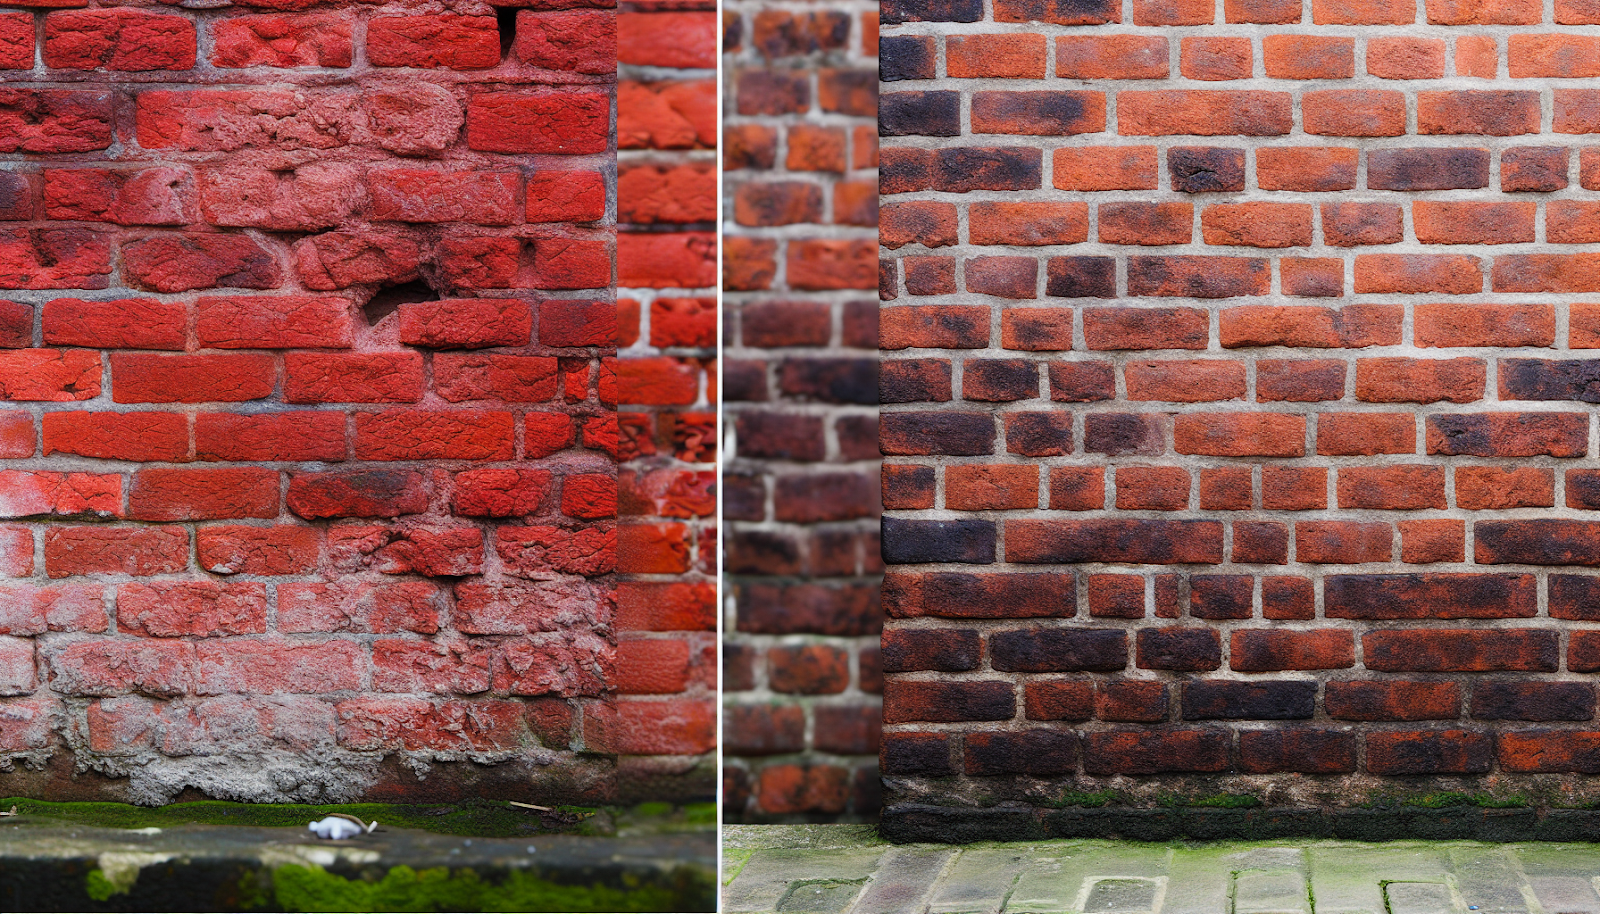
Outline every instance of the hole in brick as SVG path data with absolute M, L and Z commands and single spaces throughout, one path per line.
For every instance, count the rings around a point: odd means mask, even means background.
M 365 318 L 370 326 L 375 326 L 398 309 L 401 304 L 440 300 L 440 294 L 422 280 L 419 280 L 383 288 L 373 295 L 362 308 Z
M 518 10 L 514 7 L 498 7 L 496 10 L 497 26 L 500 38 L 501 57 L 502 61 L 509 56 L 515 39 L 517 14 Z

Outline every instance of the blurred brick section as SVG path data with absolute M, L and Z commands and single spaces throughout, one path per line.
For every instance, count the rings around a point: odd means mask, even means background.
M 616 91 L 615 13 L 604 0 L 457 7 L 339 2 L 152 4 L 143 9 L 73 0 L 25 0 L 0 20 L 0 400 L 0 680 L 0 761 L 13 792 L 163 802 L 187 790 L 258 801 L 453 798 L 515 790 L 582 803 L 688 795 L 682 783 L 628 773 L 626 755 L 700 753 L 706 740 L 672 739 L 674 706 L 639 715 L 617 698 L 641 681 L 616 632 L 615 152 L 609 117 Z
M 621 335 L 618 368 L 620 410 L 619 689 L 624 693 L 614 707 L 629 729 L 621 751 L 640 756 L 631 763 L 679 778 L 707 799 L 714 795 L 717 649 L 715 630 L 716 502 L 715 108 L 716 16 L 711 0 L 624 3 L 618 18 L 619 109 L 618 214 Z
M 728 821 L 875 821 L 879 806 L 877 758 L 881 700 L 878 519 L 876 230 L 877 222 L 877 3 L 837 0 L 798 6 L 760 0 L 727 0 L 722 23 L 724 74 L 724 386 L 731 452 L 725 466 L 724 815 Z

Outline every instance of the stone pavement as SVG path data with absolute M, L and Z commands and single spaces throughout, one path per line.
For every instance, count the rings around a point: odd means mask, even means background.
M 1585 914 L 1600 914 L 1600 845 L 1547 843 L 1497 844 L 1457 841 L 1404 841 L 1377 843 L 1320 840 L 1165 844 L 1085 840 L 955 846 L 886 844 L 867 826 L 733 826 L 724 828 L 722 911 L 726 914 L 1101 914 Z

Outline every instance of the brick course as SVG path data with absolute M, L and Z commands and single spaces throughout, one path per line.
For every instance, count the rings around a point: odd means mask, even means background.
M 1447 789 L 1523 793 L 1544 804 L 1589 788 L 1530 775 L 1587 772 L 1596 665 L 1581 627 L 1596 551 L 1595 435 L 1589 390 L 1593 267 L 1588 134 L 1596 132 L 1592 13 L 1564 4 L 1226 3 L 975 4 L 908 1 L 883 6 L 881 350 L 885 587 L 885 780 L 889 812 L 917 803 L 1041 806 L 1049 790 L 1119 788 L 1134 803 L 1221 789 L 1287 805 L 1357 804 L 1376 794 Z
M 723 11 L 724 122 L 723 383 L 730 448 L 724 466 L 724 818 L 728 821 L 859 821 L 877 818 L 880 697 L 877 405 L 877 303 L 871 300 L 878 219 L 876 107 L 877 4 L 842 0 L 800 8 L 757 0 L 729 0 Z
M 0 13 L 0 321 L 3 553 L 0 748 L 20 790 L 162 803 L 188 790 L 238 800 L 300 800 L 479 795 L 504 783 L 579 802 L 689 793 L 680 783 L 617 776 L 619 756 L 699 753 L 626 712 L 617 616 L 614 148 L 615 12 L 600 5 L 408 10 L 331 3 L 290 10 L 142 8 L 47 1 Z

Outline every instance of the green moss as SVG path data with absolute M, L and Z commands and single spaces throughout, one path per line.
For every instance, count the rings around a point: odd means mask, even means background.
M 1433 809 L 1443 809 L 1455 807 L 1474 807 L 1499 809 L 1526 808 L 1533 805 L 1526 796 L 1519 794 L 1501 796 L 1485 793 L 1471 793 L 1447 791 L 1423 794 L 1377 794 L 1360 804 L 1360 808 L 1379 809 L 1406 807 Z
M 731 883 L 738 875 L 758 848 L 730 848 L 723 851 L 723 874 L 722 885 L 725 886 Z
M 515 807 L 504 801 L 480 799 L 454 804 L 255 804 L 218 801 L 200 801 L 153 808 L 106 802 L 61 803 L 20 798 L 0 798 L 0 810 L 15 805 L 19 813 L 82 825 L 111 828 L 171 827 L 190 824 L 304 828 L 308 822 L 339 812 L 391 827 L 473 837 L 519 837 L 555 833 L 601 836 L 615 835 L 617 817 L 624 814 L 632 827 L 677 830 L 702 828 L 715 822 L 714 804 L 695 804 L 681 808 L 666 804 L 647 804 L 625 811 L 590 807 L 558 806 L 546 812 Z
M 103 902 L 109 899 L 114 895 L 126 892 L 127 888 L 120 888 L 109 880 L 101 869 L 97 868 L 92 870 L 87 874 L 85 887 L 86 893 L 91 899 Z
M 673 911 L 680 900 L 678 893 L 653 884 L 625 888 L 597 885 L 587 887 L 558 884 L 516 871 L 499 884 L 486 883 L 474 871 L 433 868 L 418 871 L 406 866 L 395 866 L 376 882 L 346 879 L 316 867 L 288 865 L 273 870 L 276 901 L 285 911 L 408 912 L 459 911 L 593 912 Z
M 1235 809 L 1262 807 L 1263 802 L 1259 797 L 1252 795 L 1222 794 L 1187 799 L 1172 805 L 1180 805 L 1190 807 Z
M 1401 805 L 1436 809 L 1458 806 L 1475 806 L 1485 808 L 1519 808 L 1528 805 L 1525 797 L 1517 794 L 1499 798 L 1489 794 L 1470 794 L 1458 792 L 1442 792 L 1402 798 Z
M 1066 791 L 1050 799 L 1050 805 L 1054 807 L 1102 807 L 1110 804 L 1118 800 L 1120 796 L 1117 790 L 1105 790 L 1093 792 Z

